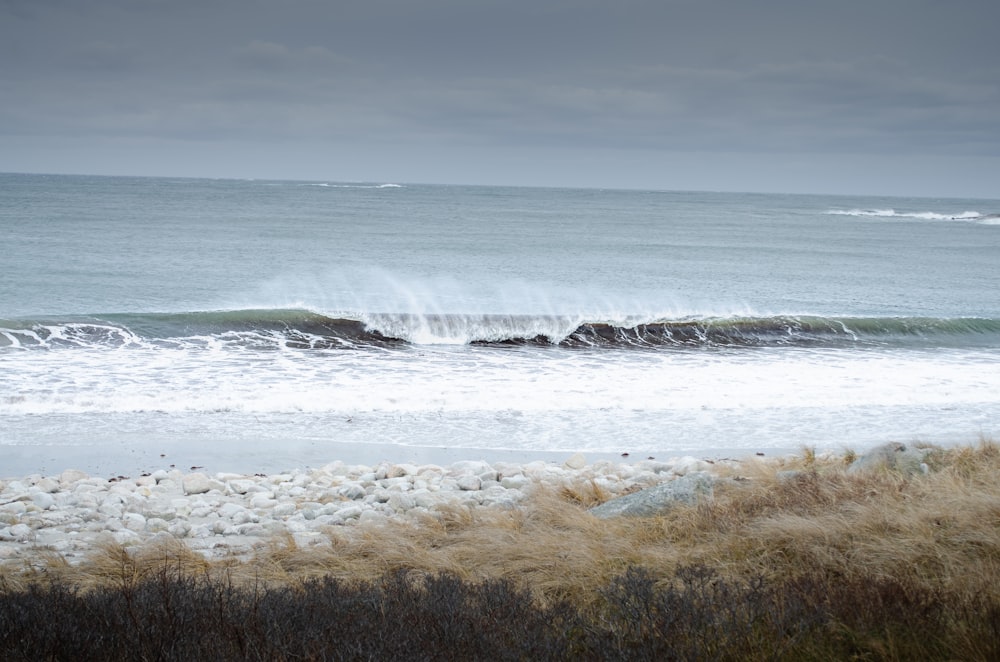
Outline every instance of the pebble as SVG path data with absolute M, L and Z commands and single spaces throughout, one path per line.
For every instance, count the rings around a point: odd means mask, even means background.
M 557 488 L 580 481 L 594 481 L 612 498 L 704 469 L 710 465 L 695 458 L 625 464 L 605 462 L 589 465 L 582 454 L 575 454 L 561 464 L 537 461 L 521 465 L 468 460 L 447 466 L 382 463 L 373 467 L 335 462 L 316 468 L 265 476 L 159 470 L 138 478 L 116 477 L 109 481 L 71 468 L 54 477 L 33 476 L 0 480 L 0 564 L 18 564 L 43 551 L 56 552 L 71 564 L 111 541 L 127 548 L 164 539 L 177 539 L 208 558 L 247 555 L 280 535 L 294 535 L 298 539 L 323 540 L 331 527 L 370 527 L 401 518 L 447 517 L 454 507 L 515 509 L 536 484 Z

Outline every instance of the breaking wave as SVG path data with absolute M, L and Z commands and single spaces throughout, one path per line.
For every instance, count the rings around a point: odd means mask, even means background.
M 326 188 L 360 189 L 378 189 L 405 188 L 401 185 L 392 183 L 374 184 L 349 184 L 327 183 L 311 183 L 305 185 Z
M 865 209 L 829 210 L 825 214 L 861 217 L 871 217 L 909 219 L 932 221 L 958 221 L 975 222 L 985 224 L 997 224 L 1000 219 L 1000 214 L 984 214 L 977 211 L 965 211 L 957 213 L 943 213 L 926 211 L 918 212 L 900 212 L 890 208 L 885 209 Z
M 402 348 L 416 345 L 549 346 L 568 348 L 689 348 L 871 345 L 876 346 L 1000 346 L 1000 319 L 979 318 L 863 317 L 778 316 L 600 320 L 562 315 L 350 314 L 331 316 L 301 309 L 271 309 L 155 314 L 120 314 L 59 319 L 0 320 L 0 350 L 43 349 L 66 347 L 232 347 L 251 349 L 335 349 Z

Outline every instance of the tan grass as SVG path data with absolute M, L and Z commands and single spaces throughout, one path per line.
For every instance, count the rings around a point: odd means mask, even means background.
M 178 573 L 224 574 L 236 582 L 294 583 L 327 574 L 347 581 L 369 581 L 399 569 L 431 574 L 447 572 L 466 579 L 507 578 L 531 589 L 541 600 L 568 599 L 579 605 L 592 600 L 597 589 L 632 565 L 666 577 L 682 565 L 702 562 L 726 577 L 786 578 L 817 573 L 834 577 L 890 577 L 967 596 L 985 590 L 1000 594 L 1000 447 L 986 440 L 975 446 L 933 451 L 930 474 L 908 477 L 888 472 L 848 475 L 843 457 L 824 458 L 808 452 L 797 459 L 746 462 L 733 469 L 719 469 L 731 477 L 718 486 L 713 500 L 678 508 L 658 517 L 598 520 L 585 509 L 609 496 L 593 481 L 535 489 L 522 507 L 507 510 L 452 506 L 418 519 L 330 529 L 327 544 L 300 548 L 291 536 L 279 538 L 247 560 L 207 561 L 178 542 L 129 552 L 113 545 L 97 550 L 86 562 L 72 565 L 51 557 L 43 571 L 7 571 L 0 584 L 13 587 L 25 582 L 64 578 L 82 587 L 132 582 L 165 568 Z M 797 469 L 796 475 L 778 473 Z

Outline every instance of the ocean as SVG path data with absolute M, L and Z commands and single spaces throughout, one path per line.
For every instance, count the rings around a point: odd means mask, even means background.
M 888 441 L 964 444 L 1000 431 L 1000 200 L 525 188 L 369 183 L 261 181 L 0 174 L 0 476 L 58 472 L 66 468 L 125 474 L 169 465 L 266 472 L 349 459 L 544 457 L 632 458 L 777 453 L 806 448 L 859 450 Z

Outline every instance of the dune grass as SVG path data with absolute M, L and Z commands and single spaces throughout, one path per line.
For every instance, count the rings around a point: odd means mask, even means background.
M 105 626 L 134 648 L 165 658 L 164 622 L 170 622 L 171 639 L 184 640 L 180 604 L 197 603 L 207 619 L 190 625 L 232 633 L 218 656 L 240 659 L 335 658 L 445 659 L 444 650 L 464 652 L 475 660 L 501 648 L 514 659 L 1000 659 L 1000 445 L 985 440 L 975 446 L 933 450 L 928 457 L 929 473 L 910 476 L 884 470 L 855 475 L 845 470 L 851 455 L 821 458 L 808 451 L 794 459 L 745 462 L 725 469 L 712 498 L 656 517 L 598 520 L 585 510 L 608 497 L 592 480 L 554 487 L 538 485 L 524 505 L 510 510 L 454 507 L 423 519 L 329 529 L 328 544 L 300 548 L 291 537 L 276 540 L 249 560 L 208 561 L 178 542 L 129 551 L 105 547 L 73 566 L 52 555 L 20 572 L 6 571 L 0 583 L 0 630 L 28 632 L 29 603 L 66 613 L 85 613 L 99 596 L 121 619 Z M 354 654 L 334 654 L 320 642 L 355 645 Z M 265 606 L 272 618 L 293 623 L 278 633 L 261 614 Z M 414 652 L 384 646 L 387 633 Z M 9 637 L 0 637 L 0 652 L 16 652 Z M 410 622 L 402 630 L 386 620 Z

